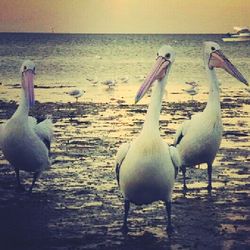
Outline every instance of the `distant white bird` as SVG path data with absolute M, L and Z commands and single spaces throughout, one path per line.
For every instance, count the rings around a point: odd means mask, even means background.
M 179 150 L 182 162 L 182 166 L 181 168 L 183 175 L 183 180 L 184 190 L 187 190 L 186 182 L 185 179 L 186 167 L 190 166 L 194 166 L 202 163 L 206 163 L 208 167 L 208 191 L 211 191 L 212 187 L 212 165 L 221 143 L 223 129 L 221 117 L 220 98 L 218 82 L 216 75 L 215 68 L 221 68 L 223 69 L 240 81 L 248 85 L 247 80 L 242 75 L 224 55 L 221 51 L 219 45 L 214 42 L 204 42 L 204 62 L 206 71 L 209 79 L 210 87 L 208 101 L 206 107 L 203 112 L 192 116 L 191 120 L 186 120 L 176 132 L 174 144 Z
M 193 97 L 195 94 L 196 96 L 199 91 L 197 87 L 198 86 L 191 86 L 191 87 L 187 89 L 184 89 L 182 90 L 192 96 L 192 101 L 193 99 Z
M 120 79 L 122 83 L 126 83 L 130 80 L 129 79 L 126 75 L 126 77 L 121 77 Z
M 87 78 L 85 79 L 91 82 L 95 79 L 92 78 Z
M 177 149 L 173 147 L 169 147 L 167 143 L 161 138 L 159 128 L 159 120 L 163 97 L 168 75 L 172 64 L 175 58 L 175 54 L 173 50 L 170 46 L 163 46 L 158 52 L 155 66 L 139 90 L 136 97 L 136 103 L 144 96 L 154 82 L 156 81 L 152 94 L 150 103 L 145 120 L 143 128 L 139 136 L 130 143 L 123 144 L 119 149 L 116 156 L 116 167 L 117 181 L 125 200 L 124 206 L 125 210 L 124 221 L 122 229 L 124 233 L 128 231 L 127 220 L 129 210 L 131 202 L 137 205 L 148 204 L 160 200 L 165 201 L 168 220 L 167 232 L 172 233 L 171 214 L 171 198 L 178 166 L 180 166 L 180 158 Z
M 194 87 L 198 86 L 197 82 L 193 81 L 189 82 L 184 82 L 187 84 Z
M 249 88 L 245 88 L 246 91 L 250 93 L 250 88 L 248 87 Z
M 50 142 L 52 137 L 53 127 L 50 117 L 40 123 L 37 123 L 36 119 L 28 115 L 30 107 L 34 105 L 35 101 L 34 96 L 34 89 L 33 80 L 35 72 L 35 66 L 33 62 L 29 61 L 25 61 L 21 67 L 21 74 L 22 96 L 21 101 L 16 111 L 10 119 L 4 124 L 1 127 L 0 143 L 5 157 L 15 169 L 17 180 L 17 190 L 24 190 L 20 182 L 19 174 L 19 170 L 22 170 L 34 173 L 32 184 L 28 192 L 32 192 L 36 180 L 42 171 L 49 168 L 50 164 L 49 157 Z
M 105 85 L 109 87 L 107 88 L 111 88 L 115 86 L 116 84 L 116 80 L 108 80 L 104 81 L 101 83 Z
M 97 84 L 99 81 L 96 79 L 95 78 L 92 82 L 93 85 Z
M 76 98 L 76 103 L 78 101 L 78 97 L 79 99 L 83 94 L 84 92 L 85 94 L 85 91 L 77 89 L 73 89 L 75 90 L 72 90 L 68 92 L 67 93 L 71 96 Z
M 94 85 L 98 83 L 99 82 L 98 79 L 90 78 L 86 78 L 86 80 L 87 80 L 93 84 Z

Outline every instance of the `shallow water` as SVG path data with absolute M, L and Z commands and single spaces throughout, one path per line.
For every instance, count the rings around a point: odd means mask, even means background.
M 176 58 L 174 66 L 171 71 L 169 79 L 174 85 L 178 83 L 182 84 L 186 81 L 195 81 L 202 85 L 206 82 L 206 75 L 203 70 L 202 53 L 202 43 L 205 41 L 215 41 L 219 43 L 223 51 L 239 68 L 245 76 L 249 79 L 250 55 L 249 49 L 250 43 L 223 43 L 220 35 L 109 35 L 44 34 L 14 33 L 0 33 L 0 71 L 1 75 L 0 80 L 3 84 L 13 84 L 19 82 L 19 68 L 24 59 L 31 59 L 36 63 L 37 77 L 37 85 L 42 86 L 78 85 L 84 88 L 93 83 L 92 79 L 99 84 L 103 81 L 111 79 L 121 83 L 123 78 L 127 78 L 127 84 L 138 84 L 141 80 L 148 72 L 154 61 L 158 48 L 164 44 L 169 44 L 176 50 Z M 235 85 L 235 81 L 231 78 L 227 77 L 225 73 L 220 72 L 220 81 Z

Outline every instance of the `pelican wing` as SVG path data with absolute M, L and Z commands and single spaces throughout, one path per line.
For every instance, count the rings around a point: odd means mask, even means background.
M 5 123 L 1 123 L 3 124 L 0 124 L 0 150 L 2 147 L 2 139 L 3 141 L 2 137 L 3 139 L 4 127 L 5 127 Z
M 191 120 L 190 122 L 190 120 L 185 120 L 187 121 L 184 121 L 182 125 L 177 129 L 174 140 L 174 146 L 176 146 L 180 143 L 182 139 L 185 135 L 187 132 L 190 125 Z
M 172 146 L 170 146 L 169 149 L 171 159 L 173 164 L 175 168 L 175 178 L 177 177 L 178 171 L 178 170 L 181 166 L 181 160 L 178 149 Z
M 130 146 L 130 143 L 125 143 L 121 145 L 118 150 L 116 156 L 115 163 L 116 167 L 115 168 L 117 181 L 119 186 L 119 176 L 120 170 L 122 163 L 126 156 Z
M 50 116 L 49 115 L 46 119 L 39 123 L 37 123 L 37 120 L 33 117 L 29 116 L 28 118 L 29 122 L 29 125 L 33 127 L 34 130 L 37 135 L 44 143 L 50 152 L 50 146 L 53 135 L 53 124 Z

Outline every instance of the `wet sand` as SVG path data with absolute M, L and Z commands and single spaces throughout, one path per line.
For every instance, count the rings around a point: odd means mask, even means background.
M 15 174 L 0 152 L 0 249 L 141 249 L 250 249 L 250 206 L 249 193 L 250 181 L 249 172 L 250 164 L 249 148 L 250 144 L 249 121 L 249 95 L 243 90 L 237 92 L 229 91 L 221 97 L 224 132 L 222 144 L 214 163 L 213 174 L 213 190 L 211 196 L 206 192 L 207 178 L 205 165 L 187 171 L 188 181 L 189 192 L 184 196 L 182 192 L 182 175 L 178 176 L 174 190 L 172 215 L 175 232 L 170 239 L 165 232 L 166 220 L 163 202 L 156 202 L 150 205 L 140 207 L 132 205 L 129 220 L 130 233 L 125 237 L 120 231 L 123 215 L 123 200 L 117 185 L 114 170 L 114 158 L 117 149 L 120 144 L 131 139 L 138 134 L 142 126 L 147 106 L 143 105 L 131 105 L 120 99 L 113 98 L 111 102 L 98 103 L 81 101 L 77 103 L 46 102 L 42 103 L 37 102 L 30 114 L 41 119 L 47 114 L 52 114 L 55 127 L 55 137 L 52 146 L 52 165 L 51 170 L 44 172 L 34 188 L 32 195 L 15 192 Z M 163 103 L 160 125 L 162 135 L 170 145 L 173 140 L 173 136 L 177 127 L 188 116 L 204 108 L 205 102 L 184 101 L 180 102 Z M 17 106 L 15 102 L 0 101 L 0 120 L 4 121 L 12 115 Z M 21 178 L 27 189 L 30 184 L 32 175 L 22 171 Z

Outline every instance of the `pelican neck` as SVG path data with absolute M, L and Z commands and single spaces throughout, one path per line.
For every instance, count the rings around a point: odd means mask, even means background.
M 207 104 L 206 109 L 210 109 L 210 108 L 214 110 L 215 109 L 220 111 L 220 93 L 219 86 L 215 70 L 214 68 L 212 69 L 208 69 L 210 68 L 206 67 L 207 75 L 208 73 L 209 85 L 209 93 L 208 100 Z
M 19 105 L 14 115 L 16 117 L 24 117 L 28 116 L 29 110 L 29 104 L 28 99 L 23 88 L 21 90 L 21 97 Z
M 159 131 L 159 122 L 162 104 L 163 94 L 164 94 L 165 84 L 162 79 L 162 81 L 160 81 L 158 80 L 153 88 L 150 103 L 147 112 L 143 128 L 143 130 L 148 130 Z

